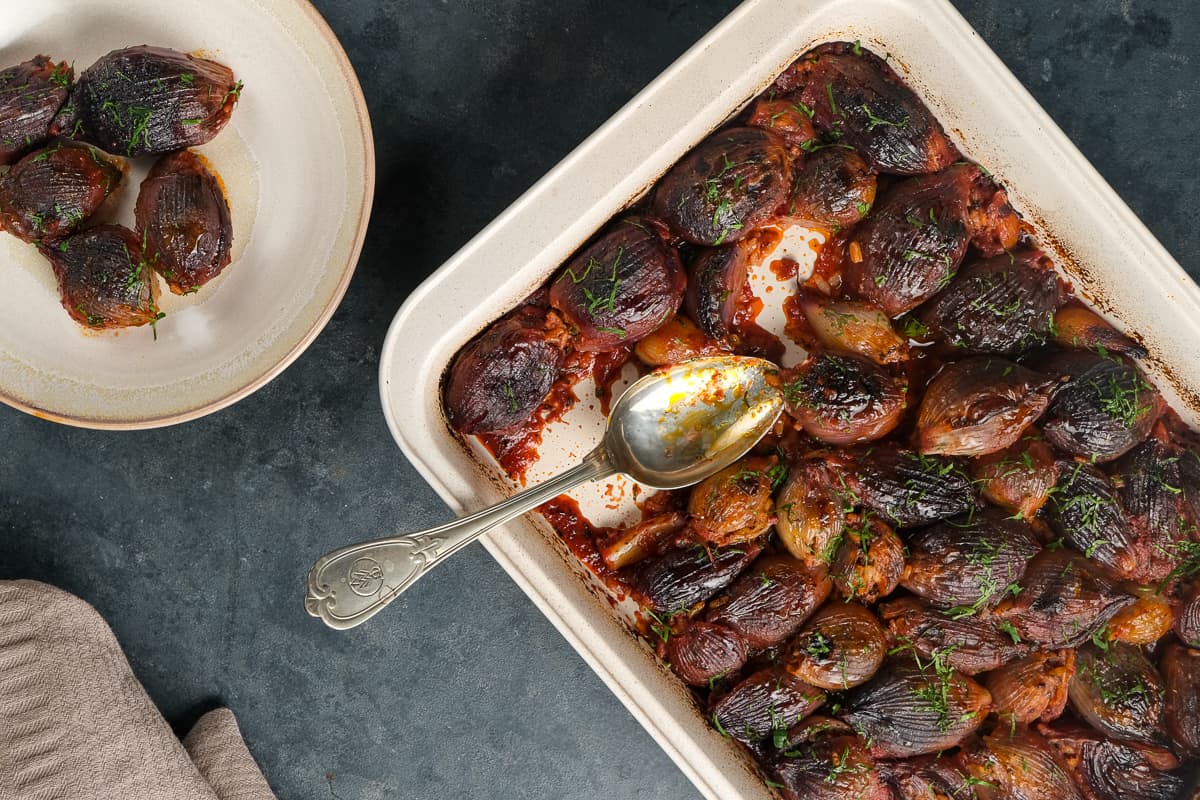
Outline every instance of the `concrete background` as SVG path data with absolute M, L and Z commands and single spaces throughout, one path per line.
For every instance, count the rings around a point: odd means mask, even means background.
M 316 0 L 358 70 L 374 120 L 379 180 L 372 227 L 357 274 L 339 311 L 321 337 L 287 373 L 235 407 L 181 427 L 141 433 L 105 433 L 63 428 L 0 406 L 0 578 L 27 577 L 52 582 L 91 601 L 110 620 L 136 672 L 172 724 L 185 731 L 200 712 L 219 703 L 235 709 L 253 752 L 281 798 L 692 798 L 698 794 L 481 548 L 473 545 L 409 594 L 378 622 L 351 633 L 334 634 L 306 616 L 299 601 L 303 577 L 314 556 L 352 539 L 445 521 L 449 512 L 397 451 L 385 427 L 377 398 L 378 349 L 395 309 L 422 279 L 736 5 L 732 0 L 557 0 Z M 1059 4 L 1032 0 L 958 0 L 955 4 L 1185 267 L 1200 276 L 1200 229 L 1191 189 L 1199 153 L 1200 19 L 1191 0 L 1111 1 Z

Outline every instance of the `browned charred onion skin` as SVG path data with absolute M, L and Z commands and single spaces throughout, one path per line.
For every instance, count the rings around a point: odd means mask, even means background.
M 65 62 L 56 63 L 43 54 L 17 65 L 0 70 L 0 165 L 11 163 L 22 153 L 41 144 L 48 138 L 50 125 L 55 115 L 66 100 L 73 75 L 73 68 Z
M 866 217 L 876 198 L 876 176 L 864 160 L 853 150 L 835 146 L 820 150 L 813 154 L 797 172 L 787 202 L 787 216 L 803 224 L 829 231 L 847 228 Z
M 911 657 L 902 655 L 889 659 L 874 679 L 848 694 L 841 716 L 869 741 L 871 755 L 884 758 L 902 758 L 945 750 L 956 745 L 981 726 L 990 707 L 991 699 L 987 691 L 973 680 L 946 668 L 924 662 L 919 668 Z
M 880 519 L 867 514 L 863 515 L 854 514 L 847 517 L 844 534 L 830 571 L 834 583 L 842 597 L 871 604 L 892 593 L 899 583 L 905 566 L 905 546 L 891 528 Z
M 772 497 L 774 479 L 779 473 L 774 460 L 757 457 L 750 457 L 725 468 L 695 485 L 689 494 L 688 510 L 692 530 L 705 542 L 719 546 L 728 545 L 762 536 L 772 524 L 774 508 Z
M 738 301 L 747 280 L 746 250 L 742 247 L 728 246 L 704 249 L 691 266 L 684 298 L 684 308 L 700 330 L 708 336 L 718 340 L 725 340 L 732 331 L 732 324 Z
M 1188 591 L 1175 613 L 1175 619 L 1173 627 L 1176 634 L 1183 643 L 1193 648 L 1200 647 L 1200 584 L 1195 584 Z
M 1113 570 L 1119 575 L 1127 578 L 1142 571 L 1147 565 L 1139 565 L 1132 532 L 1108 477 L 1095 466 L 1081 462 L 1076 464 L 1065 463 L 1060 466 L 1061 478 L 1054 495 L 1047 507 L 1047 518 L 1056 533 L 1087 557 Z
M 42 246 L 41 252 L 49 258 L 57 279 L 63 307 L 81 325 L 95 329 L 107 329 L 154 324 L 160 317 L 157 305 L 158 287 L 153 274 L 143 255 L 140 242 L 134 233 L 121 226 L 105 225 L 91 228 L 68 238 L 53 246 Z
M 1177 750 L 1186 757 L 1193 758 L 1200 756 L 1200 651 L 1184 647 L 1176 643 L 1166 645 L 1161 661 L 1161 667 L 1164 680 L 1166 701 L 1165 716 L 1166 729 Z
M 873 613 L 857 603 L 836 601 L 827 603 L 806 623 L 781 656 L 784 669 L 808 684 L 831 691 L 842 691 L 865 683 L 877 672 L 887 652 L 888 644 L 885 631 Z
M 763 741 L 785 743 L 788 726 L 809 715 L 824 702 L 825 693 L 774 667 L 752 673 L 725 694 L 716 698 L 711 711 L 711 721 L 719 731 L 749 746 Z
M 1095 312 L 1073 299 L 1055 313 L 1053 320 L 1054 341 L 1065 347 L 1093 350 L 1103 349 L 1110 352 L 1122 353 L 1134 358 L 1143 358 L 1148 354 L 1143 346 L 1121 333 Z
M 837 142 L 851 146 L 881 172 L 911 174 L 937 172 L 960 157 L 934 116 L 915 94 L 903 83 L 883 60 L 869 52 L 845 43 L 836 43 L 815 48 L 794 66 L 802 83 L 800 98 L 805 106 L 814 110 L 813 123 L 824 134 L 836 136 Z
M 880 762 L 879 768 L 894 791 L 893 800 L 977 800 L 990 800 L 976 788 L 988 783 L 985 778 L 971 774 L 969 765 L 964 762 L 964 749 L 956 753 L 917 757 L 894 761 Z
M 1019 514 L 1027 520 L 1032 520 L 1049 498 L 1059 476 L 1059 462 L 1051 448 L 1038 436 L 1027 433 L 1017 443 L 1006 449 L 974 459 L 971 464 L 972 476 L 979 485 L 983 496 L 992 503 L 1010 512 Z
M 112 153 L 128 156 L 157 155 L 204 144 L 217 135 L 227 123 L 240 96 L 241 86 L 229 68 L 216 62 L 165 48 L 142 45 L 113 51 L 102 57 L 81 74 L 71 99 L 82 127 L 82 138 Z M 67 136 L 73 131 L 60 131 Z
M 995 610 L 996 616 L 1015 627 L 1020 638 L 1048 649 L 1075 647 L 1086 641 L 1121 609 L 1135 602 L 1135 598 L 1123 591 L 1114 578 L 1101 567 L 1079 554 L 1063 549 L 1056 550 L 1044 549 L 1030 561 L 1021 582 L 1022 590 L 1015 598 L 1006 598 Z
M 88 146 L 60 142 L 26 155 L 0 178 L 0 226 L 24 241 L 53 240 L 70 234 L 95 213 L 124 177 L 121 168 L 109 158 Z
M 776 529 L 782 544 L 796 558 L 809 565 L 830 566 L 835 559 L 845 526 L 844 498 L 841 487 L 844 480 L 837 465 L 830 463 L 828 458 L 819 455 L 805 458 L 791 466 L 788 477 L 776 501 L 777 516 Z
M 450 367 L 445 387 L 445 405 L 451 425 L 463 434 L 491 433 L 511 428 L 526 421 L 545 399 L 558 375 L 564 359 L 562 336 L 548 331 L 545 312 L 532 307 L 525 307 L 494 323 L 479 336 L 461 350 Z
M 768 766 L 786 800 L 844 800 L 849 797 L 858 800 L 890 800 L 892 795 L 870 755 L 860 739 L 851 733 L 830 731 L 797 741 L 788 740 L 769 760 Z
M 1196 530 L 1184 489 L 1185 482 L 1181 465 L 1188 456 L 1168 441 L 1165 429 L 1159 426 L 1148 439 L 1130 451 L 1113 464 L 1113 481 L 1116 499 L 1127 523 L 1134 566 L 1125 574 L 1142 583 L 1158 583 L 1172 576 L 1190 547 L 1189 535 Z
M 219 181 L 199 156 L 187 150 L 161 157 L 142 183 L 136 205 L 137 231 L 143 240 L 148 258 L 173 293 L 181 295 L 193 292 L 214 278 L 230 263 L 233 235 L 230 208 Z
M 997 791 L 995 797 L 1016 800 L 1086 800 L 1074 782 L 1069 768 L 1057 753 L 1041 735 L 1029 729 L 1018 728 L 1014 731 L 1005 728 L 996 730 L 991 736 L 985 737 L 984 744 L 990 754 L 992 785 Z
M 932 658 L 935 653 L 940 653 L 945 662 L 959 672 L 971 676 L 994 669 L 1019 658 L 1030 650 L 1028 645 L 1014 642 L 1010 636 L 990 624 L 973 618 L 954 618 L 924 605 L 921 601 L 913 597 L 904 597 L 881 604 L 879 614 L 887 623 L 893 639 L 899 646 L 910 647 L 923 659 Z
M 890 320 L 883 311 L 868 303 L 824 297 L 816 292 L 802 289 L 795 297 L 818 344 L 836 352 L 864 357 L 881 366 L 901 363 L 908 359 L 910 353 L 907 340 L 895 332 Z
M 1118 458 L 1145 439 L 1165 405 L 1161 395 L 1142 375 L 1135 365 L 1122 357 L 1113 355 L 1104 356 L 1086 351 L 1065 351 L 1050 361 L 1048 372 L 1070 374 L 1071 380 L 1057 394 L 1042 423 L 1044 435 L 1051 444 L 1067 453 L 1098 462 L 1106 462 Z
M 853 356 L 824 352 L 815 352 L 799 367 L 781 372 L 788 411 L 810 436 L 831 444 L 842 445 L 873 441 L 888 434 L 897 426 L 907 404 L 906 383 L 903 378 L 893 375 L 867 360 Z
M 1027 428 L 1037 420 L 1047 408 L 1060 382 L 1000 358 L 979 356 L 948 364 L 927 387 L 919 408 L 917 423 L 918 448 L 925 454 L 977 456 L 998 452 L 1016 443 Z
M 668 662 L 681 679 L 692 686 L 704 686 L 715 680 L 739 669 L 744 665 L 748 655 L 747 642 L 740 636 L 726 627 L 696 620 L 691 621 L 683 631 L 666 635 L 665 649 Z
M 714 134 L 673 167 L 659 183 L 654 193 L 653 214 L 668 223 L 674 233 L 694 244 L 714 246 L 738 241 L 767 220 L 785 203 L 791 180 L 791 161 L 783 140 L 768 130 L 760 128 L 732 128 Z
M 752 105 L 747 117 L 746 126 L 764 128 L 779 136 L 796 154 L 813 146 L 815 133 L 810 114 L 799 105 L 786 99 L 775 99 L 761 98 Z
M 796 632 L 830 594 L 831 584 L 823 569 L 809 567 L 788 555 L 768 555 L 757 560 L 734 584 L 726 594 L 711 601 L 706 610 L 705 619 L 734 631 L 754 649 L 762 649 L 777 645 Z
M 860 259 L 849 257 L 843 271 L 844 286 L 850 295 L 878 305 L 890 318 L 911 310 L 950 284 L 966 250 L 969 238 L 965 217 L 970 194 L 973 168 L 954 167 L 940 174 L 906 180 L 894 186 L 865 221 L 849 234 L 850 247 L 859 249 Z
M 996 712 L 1002 725 L 1028 724 L 1038 720 L 1047 721 L 1057 719 L 1064 711 L 1068 697 L 1068 685 L 1074 673 L 1075 655 L 1073 649 L 1037 651 L 1020 660 L 990 672 L 983 681 L 991 694 Z
M 1178 760 L 1168 749 L 1142 743 L 1116 741 L 1104 738 L 1093 729 L 1076 723 L 1060 722 L 1038 727 L 1070 768 L 1078 786 L 1093 800 L 1175 800 L 1180 797 L 1185 782 L 1181 776 L 1170 774 L 1180 765 Z
M 628 583 L 635 596 L 643 606 L 658 614 L 670 615 L 688 609 L 708 599 L 732 583 L 749 565 L 762 549 L 754 541 L 737 546 L 711 551 L 699 546 L 687 546 L 675 549 L 658 558 L 645 561 L 629 570 Z
M 608 231 L 569 262 L 550 286 L 550 304 L 561 312 L 569 325 L 578 332 L 574 344 L 579 350 L 603 352 L 634 343 L 664 324 L 675 314 L 681 304 L 686 280 L 677 251 L 666 244 L 653 224 L 643 218 L 631 217 L 611 225 Z
M 992 608 L 1005 597 L 1017 591 L 1028 564 L 1040 548 L 1028 524 L 1021 520 L 1011 518 L 994 509 L 986 508 L 966 517 L 935 524 L 908 537 L 907 542 L 909 553 L 901 583 L 905 588 L 955 617 L 970 616 Z
M 976 506 L 975 491 L 971 480 L 959 461 L 937 456 L 927 456 L 889 444 L 874 446 L 858 459 L 853 488 L 862 504 L 898 527 L 914 526 L 966 513 Z
M 945 289 L 919 310 L 919 319 L 935 334 L 953 346 L 966 352 L 1005 355 L 1015 355 L 1044 343 L 1052 328 L 1054 312 L 1062 301 L 1058 278 L 1049 259 L 1038 250 L 1022 249 L 1014 253 L 968 263 Z
M 1111 643 L 1103 650 L 1090 643 L 1077 650 L 1075 674 L 1069 685 L 1069 700 L 1072 710 L 1082 719 L 1113 738 L 1156 744 L 1165 742 L 1164 714 L 1165 694 L 1163 679 L 1139 648 L 1122 643 Z

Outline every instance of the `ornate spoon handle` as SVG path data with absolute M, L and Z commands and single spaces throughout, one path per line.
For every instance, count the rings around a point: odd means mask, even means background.
M 310 614 L 321 619 L 331 628 L 342 630 L 357 626 L 376 614 L 440 562 L 494 527 L 529 511 L 580 484 L 616 474 L 602 444 L 576 466 L 554 478 L 518 493 L 500 503 L 444 525 L 419 532 L 365 542 L 335 550 L 319 559 L 309 571 L 305 607 Z

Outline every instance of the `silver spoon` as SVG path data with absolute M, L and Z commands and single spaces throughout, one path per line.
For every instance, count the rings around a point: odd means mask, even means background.
M 358 625 L 375 615 L 432 568 L 492 528 L 533 509 L 580 484 L 622 473 L 654 489 L 674 489 L 691 485 L 736 461 L 760 440 L 778 419 L 784 405 L 781 391 L 767 380 L 778 369 L 770 362 L 755 358 L 729 356 L 697 359 L 653 373 L 632 384 L 615 403 L 601 444 L 572 469 L 488 508 L 428 530 L 351 545 L 325 555 L 314 564 L 308 576 L 306 610 L 334 629 L 344 630 Z

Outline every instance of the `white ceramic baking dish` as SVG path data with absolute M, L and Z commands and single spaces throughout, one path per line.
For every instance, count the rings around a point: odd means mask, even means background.
M 511 490 L 496 465 L 480 448 L 455 436 L 444 420 L 438 383 L 457 350 L 494 319 L 513 307 L 614 215 L 634 201 L 684 153 L 732 115 L 801 53 L 824 40 L 856 40 L 890 58 L 967 154 L 992 170 L 1083 295 L 1150 346 L 1149 372 L 1177 408 L 1195 421 L 1196 395 L 1186 387 L 1199 387 L 1200 290 L 1091 166 L 959 14 L 944 0 L 748 0 L 639 94 L 411 294 L 394 319 L 381 355 L 381 396 L 389 427 L 406 456 L 455 511 L 464 513 L 500 499 Z M 738 748 L 709 728 L 684 687 L 628 629 L 625 615 L 581 575 L 579 566 L 542 520 L 528 517 L 486 536 L 483 543 L 707 798 L 767 798 L 771 795 Z M 537 480 L 592 448 L 604 421 L 581 389 L 579 408 L 549 434 L 529 479 Z M 617 482 L 583 492 L 579 499 L 592 521 L 607 524 L 629 507 L 629 484 Z

